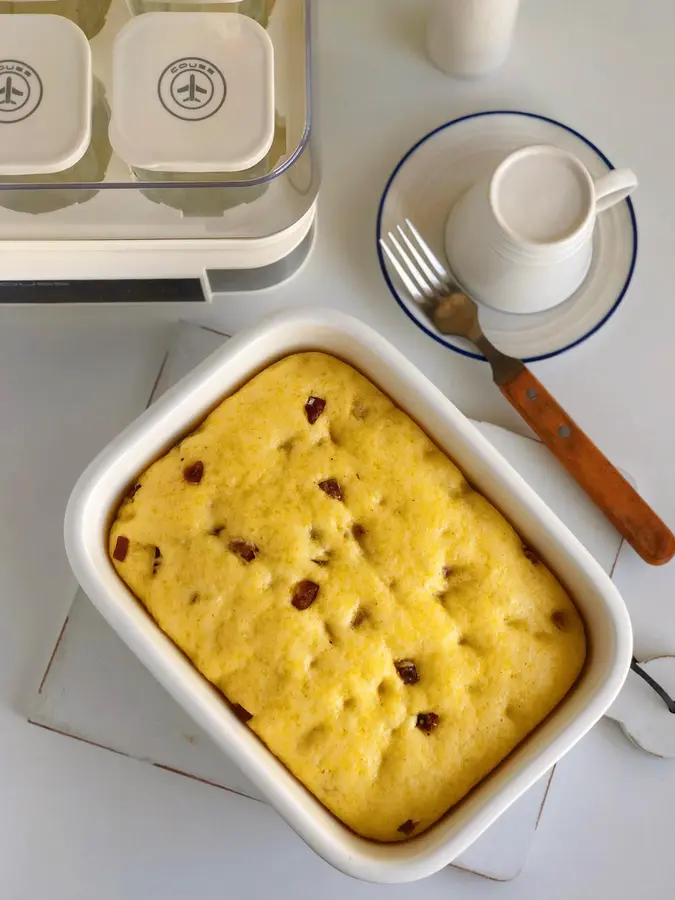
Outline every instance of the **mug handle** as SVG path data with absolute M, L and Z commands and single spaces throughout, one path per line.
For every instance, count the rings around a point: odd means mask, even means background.
M 631 169 L 615 169 L 604 175 L 594 180 L 596 196 L 596 212 L 602 212 L 628 197 L 638 187 L 638 179 Z

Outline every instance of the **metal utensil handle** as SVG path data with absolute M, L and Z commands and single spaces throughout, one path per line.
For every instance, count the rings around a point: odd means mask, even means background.
M 524 366 L 514 377 L 498 384 L 503 394 L 628 542 L 645 561 L 652 565 L 661 565 L 671 560 L 675 554 L 675 537 L 672 532 L 611 463 L 567 414 L 529 369 Z
M 665 704 L 671 714 L 675 714 L 675 701 L 659 683 L 648 673 L 642 668 L 635 656 L 633 656 L 631 664 L 631 669 L 651 687 Z

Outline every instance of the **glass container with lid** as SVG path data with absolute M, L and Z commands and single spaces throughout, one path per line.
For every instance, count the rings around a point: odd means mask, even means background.
M 46 0 L 11 3 L 0 1 L 0 249 L 48 245 L 56 251 L 69 244 L 144 246 L 171 253 L 177 248 L 238 246 L 238 265 L 256 265 L 280 253 L 287 233 L 291 250 L 311 227 L 319 184 L 312 102 L 313 77 L 312 30 L 313 0 L 242 0 L 235 2 L 128 0 Z M 93 41 L 91 23 L 79 17 L 81 9 L 106 6 L 105 24 Z M 66 5 L 68 17 L 50 15 L 44 9 Z M 24 6 L 34 6 L 38 14 L 24 14 Z

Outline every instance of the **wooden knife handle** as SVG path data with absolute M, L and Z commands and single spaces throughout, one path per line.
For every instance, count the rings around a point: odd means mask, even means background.
M 671 531 L 619 472 L 566 413 L 546 389 L 525 366 L 514 378 L 499 386 L 501 391 L 534 431 L 641 557 L 650 565 L 661 565 L 668 562 L 675 554 L 675 537 Z

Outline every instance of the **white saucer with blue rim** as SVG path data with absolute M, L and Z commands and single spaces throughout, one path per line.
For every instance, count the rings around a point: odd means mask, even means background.
M 454 204 L 467 189 L 515 150 L 531 144 L 554 145 L 575 154 L 596 178 L 614 167 L 605 155 L 585 137 L 567 126 L 548 118 L 528 113 L 509 111 L 494 111 L 467 116 L 447 123 L 426 136 L 407 152 L 389 179 L 379 208 L 377 230 L 379 260 L 386 281 L 395 298 L 407 315 L 431 337 L 458 353 L 480 359 L 481 355 L 463 339 L 439 333 L 416 302 L 410 297 L 382 254 L 378 241 L 406 217 L 411 219 L 439 257 L 445 261 L 444 238 L 447 218 Z M 586 280 L 574 295 L 555 308 L 535 314 L 506 314 L 481 305 L 479 319 L 487 335 L 498 348 L 509 355 L 529 361 L 551 357 L 567 350 L 594 334 L 615 313 L 626 293 L 635 268 L 638 240 L 637 226 L 632 201 L 626 200 L 599 215 L 596 227 L 592 265 Z

